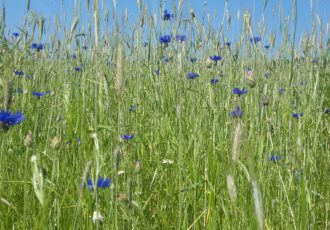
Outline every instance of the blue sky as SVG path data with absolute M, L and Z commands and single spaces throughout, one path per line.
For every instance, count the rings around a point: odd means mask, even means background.
M 283 16 L 292 18 L 293 5 L 292 0 L 269 0 L 265 11 L 263 11 L 264 4 L 264 0 L 228 0 L 228 10 L 232 19 L 232 25 L 230 31 L 225 31 L 225 35 L 231 40 L 235 40 L 240 33 L 242 22 L 242 16 L 245 9 L 249 10 L 252 16 L 252 20 L 254 27 L 254 33 L 258 35 L 258 23 L 264 18 L 267 29 L 266 34 L 275 31 L 280 35 L 280 15 L 279 8 L 281 8 Z M 63 0 L 63 5 L 61 0 L 31 0 L 30 12 L 34 12 L 38 15 L 44 16 L 48 22 L 52 23 L 56 14 L 63 23 L 70 27 L 73 17 L 75 0 Z M 330 8 L 330 0 L 313 0 L 313 12 L 312 14 L 310 0 L 298 0 L 298 18 L 297 33 L 298 37 L 311 31 L 312 25 L 312 18 L 316 19 L 315 15 L 319 15 L 325 24 L 330 21 L 330 14 L 328 13 Z M 220 27 L 223 17 L 226 1 L 222 0 L 184 0 L 183 12 L 188 18 L 191 7 L 199 19 L 203 16 L 204 4 L 206 1 L 206 11 L 211 17 L 211 26 L 217 29 Z M 7 33 L 11 32 L 15 32 L 23 25 L 24 17 L 27 13 L 26 6 L 26 0 L 6 0 L 6 17 Z M 118 0 L 118 10 L 119 14 L 123 13 L 127 9 L 132 24 L 136 19 L 138 14 L 137 0 Z M 79 28 L 86 28 L 88 16 L 92 16 L 87 11 L 86 4 L 87 0 L 77 0 L 81 4 L 78 10 L 80 19 Z M 160 4 L 158 0 L 141 0 L 148 6 L 149 12 L 160 14 Z M 113 0 L 99 0 L 102 13 L 108 7 L 111 17 L 113 10 Z M 163 8 L 173 11 L 172 0 L 166 0 Z M 240 21 L 237 20 L 237 15 L 240 11 Z M 4 0 L 0 0 L 1 6 Z M 271 15 L 274 11 L 274 16 Z

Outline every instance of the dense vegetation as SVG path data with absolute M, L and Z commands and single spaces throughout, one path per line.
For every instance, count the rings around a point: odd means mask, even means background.
M 45 35 L 44 19 L 33 14 L 17 34 L 5 34 L 4 20 L 1 21 L 0 92 L 2 102 L 0 116 L 0 229 L 9 229 L 246 229 L 328 229 L 330 217 L 330 174 L 329 79 L 330 75 L 329 58 L 330 45 L 329 36 L 316 31 L 294 42 L 285 34 L 282 41 L 275 42 L 275 37 L 254 33 L 249 19 L 251 15 L 246 11 L 242 17 L 242 35 L 234 41 L 228 41 L 222 28 L 218 31 L 199 22 L 192 10 L 185 20 L 179 20 L 182 0 L 177 7 L 178 13 L 162 12 L 157 22 L 142 12 L 144 7 L 140 1 L 140 18 L 136 25 L 125 25 L 126 21 L 120 22 L 115 11 L 113 19 L 117 26 L 110 32 L 100 30 L 99 6 L 95 0 L 93 7 L 95 17 L 93 31 L 85 31 L 79 27 L 79 17 L 74 18 L 71 30 L 59 27 Z M 135 28 L 128 39 L 124 27 Z

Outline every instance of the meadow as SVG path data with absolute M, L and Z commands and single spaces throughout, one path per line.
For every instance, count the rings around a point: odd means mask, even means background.
M 325 22 L 315 20 L 316 29 L 300 38 L 295 37 L 295 28 L 284 25 L 281 38 L 276 38 L 274 34 L 264 34 L 252 25 L 250 12 L 242 11 L 239 17 L 242 25 L 241 35 L 234 40 L 226 38 L 226 28 L 231 26 L 228 16 L 220 28 L 210 27 L 211 16 L 199 19 L 192 8 L 188 14 L 182 14 L 183 1 L 173 1 L 173 8 L 160 5 L 160 15 L 146 13 L 147 6 L 138 0 L 139 15 L 136 23 L 128 25 L 128 19 L 116 11 L 99 13 L 103 10 L 98 1 L 88 2 L 92 16 L 88 27 L 81 28 L 79 16 L 75 16 L 70 27 L 65 27 L 58 20 L 53 27 L 47 27 L 47 19 L 31 13 L 20 30 L 6 33 L 4 3 L 0 26 L 0 229 L 330 229 L 330 130 L 329 120 L 330 106 L 330 37 Z M 101 28 L 112 20 L 114 27 L 106 31 Z

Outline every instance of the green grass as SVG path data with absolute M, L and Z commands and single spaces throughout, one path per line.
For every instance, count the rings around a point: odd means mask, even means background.
M 230 49 L 221 48 L 222 61 L 208 68 L 204 58 L 217 53 L 210 39 L 198 53 L 199 62 L 192 64 L 186 58 L 192 49 L 189 43 L 179 44 L 173 41 L 167 49 L 156 43 L 143 48 L 139 42 L 133 44 L 137 49 L 127 47 L 119 34 L 106 35 L 110 45 L 102 46 L 103 42 L 95 43 L 98 48 L 70 50 L 66 44 L 61 44 L 60 50 L 52 56 L 50 46 L 37 53 L 29 49 L 32 39 L 22 39 L 16 43 L 1 36 L 0 96 L 11 95 L 10 111 L 22 111 L 26 119 L 21 124 L 0 132 L 0 229 L 253 229 L 314 229 L 329 229 L 330 182 L 329 139 L 330 135 L 329 116 L 322 111 L 329 106 L 329 47 L 318 48 L 319 64 L 312 64 L 313 52 L 305 53 L 305 60 L 288 61 L 284 54 L 270 56 L 261 45 L 235 44 L 240 52 L 238 61 L 233 61 Z M 94 179 L 99 176 L 110 177 L 113 182 L 110 188 L 91 191 L 80 186 L 89 177 Z M 37 184 L 43 197 L 38 199 L 32 179 L 36 172 L 43 181 L 43 186 Z M 233 179 L 237 193 L 233 200 L 227 186 L 227 178 L 229 174 Z M 228 115 L 239 104 L 245 114 L 240 118 L 233 118 Z M 255 86 L 251 88 L 246 77 L 248 67 L 254 70 Z M 240 97 L 232 93 L 233 87 L 248 88 L 248 93 Z M 99 211 L 104 218 L 104 222 L 92 223 L 93 211 Z M 39 99 L 32 96 L 32 91 L 48 91 L 52 93 Z M 14 76 L 13 71 L 22 69 L 26 75 L 32 75 L 32 79 Z M 186 74 L 191 71 L 198 72 L 200 77 L 193 80 L 186 80 Z M 123 141 L 120 137 L 124 134 L 135 134 L 134 140 Z M 277 164 L 268 159 L 272 154 L 282 155 Z M 161 60 L 163 54 L 174 58 L 166 65 Z M 23 142 L 30 130 L 33 138 L 28 145 Z M 293 112 L 304 112 L 304 116 L 298 119 L 292 117 Z M 59 148 L 51 147 L 55 137 L 60 140 Z M 141 160 L 141 172 L 135 169 L 135 160 Z M 219 78 L 219 83 L 215 85 L 210 84 L 210 78 Z M 262 105 L 263 96 L 269 97 L 269 105 Z M 79 57 L 73 60 L 69 57 L 74 51 Z M 81 46 L 80 40 L 73 36 L 72 41 Z M 135 112 L 128 111 L 131 105 L 138 107 Z M 165 159 L 173 160 L 173 164 L 163 164 Z M 34 163 L 29 160 L 34 154 L 38 160 Z M 192 25 L 189 33 L 194 34 L 197 29 Z M 82 71 L 78 72 L 73 69 L 82 64 Z M 17 87 L 23 89 L 23 94 L 15 93 Z M 155 69 L 160 69 L 160 75 L 152 74 Z M 279 88 L 285 88 L 283 95 L 278 92 Z M 150 36 L 156 38 L 156 32 L 152 30 Z M 114 64 L 105 64 L 109 57 Z M 272 73 L 268 79 L 263 76 L 268 72 Z M 70 33 L 76 34 L 74 27 Z M 291 53 L 291 47 L 285 53 Z M 118 175 L 124 169 L 124 175 Z

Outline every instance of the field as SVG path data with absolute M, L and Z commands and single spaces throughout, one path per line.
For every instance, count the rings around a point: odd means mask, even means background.
M 33 14 L 18 33 L 5 33 L 4 16 L 0 25 L 0 165 L 0 229 L 330 229 L 330 82 L 330 33 L 320 21 L 314 21 L 319 28 L 302 37 L 296 37 L 296 29 L 283 26 L 283 38 L 277 40 L 273 34 L 261 34 L 251 23 L 251 14 L 247 11 L 241 12 L 242 31 L 235 41 L 226 39 L 226 28 L 231 22 L 225 20 L 223 28 L 213 28 L 198 18 L 193 11 L 181 18 L 183 0 L 161 12 L 156 21 L 153 15 L 144 14 L 145 5 L 138 1 L 139 13 L 138 21 L 132 25 L 116 11 L 109 16 L 116 26 L 103 32 L 102 7 L 95 1 L 89 3 L 94 16 L 90 19 L 91 31 L 80 29 L 79 16 L 75 17 L 70 28 L 61 27 L 60 23 L 52 30 L 46 27 L 44 18 Z M 134 31 L 127 36 L 124 28 Z

